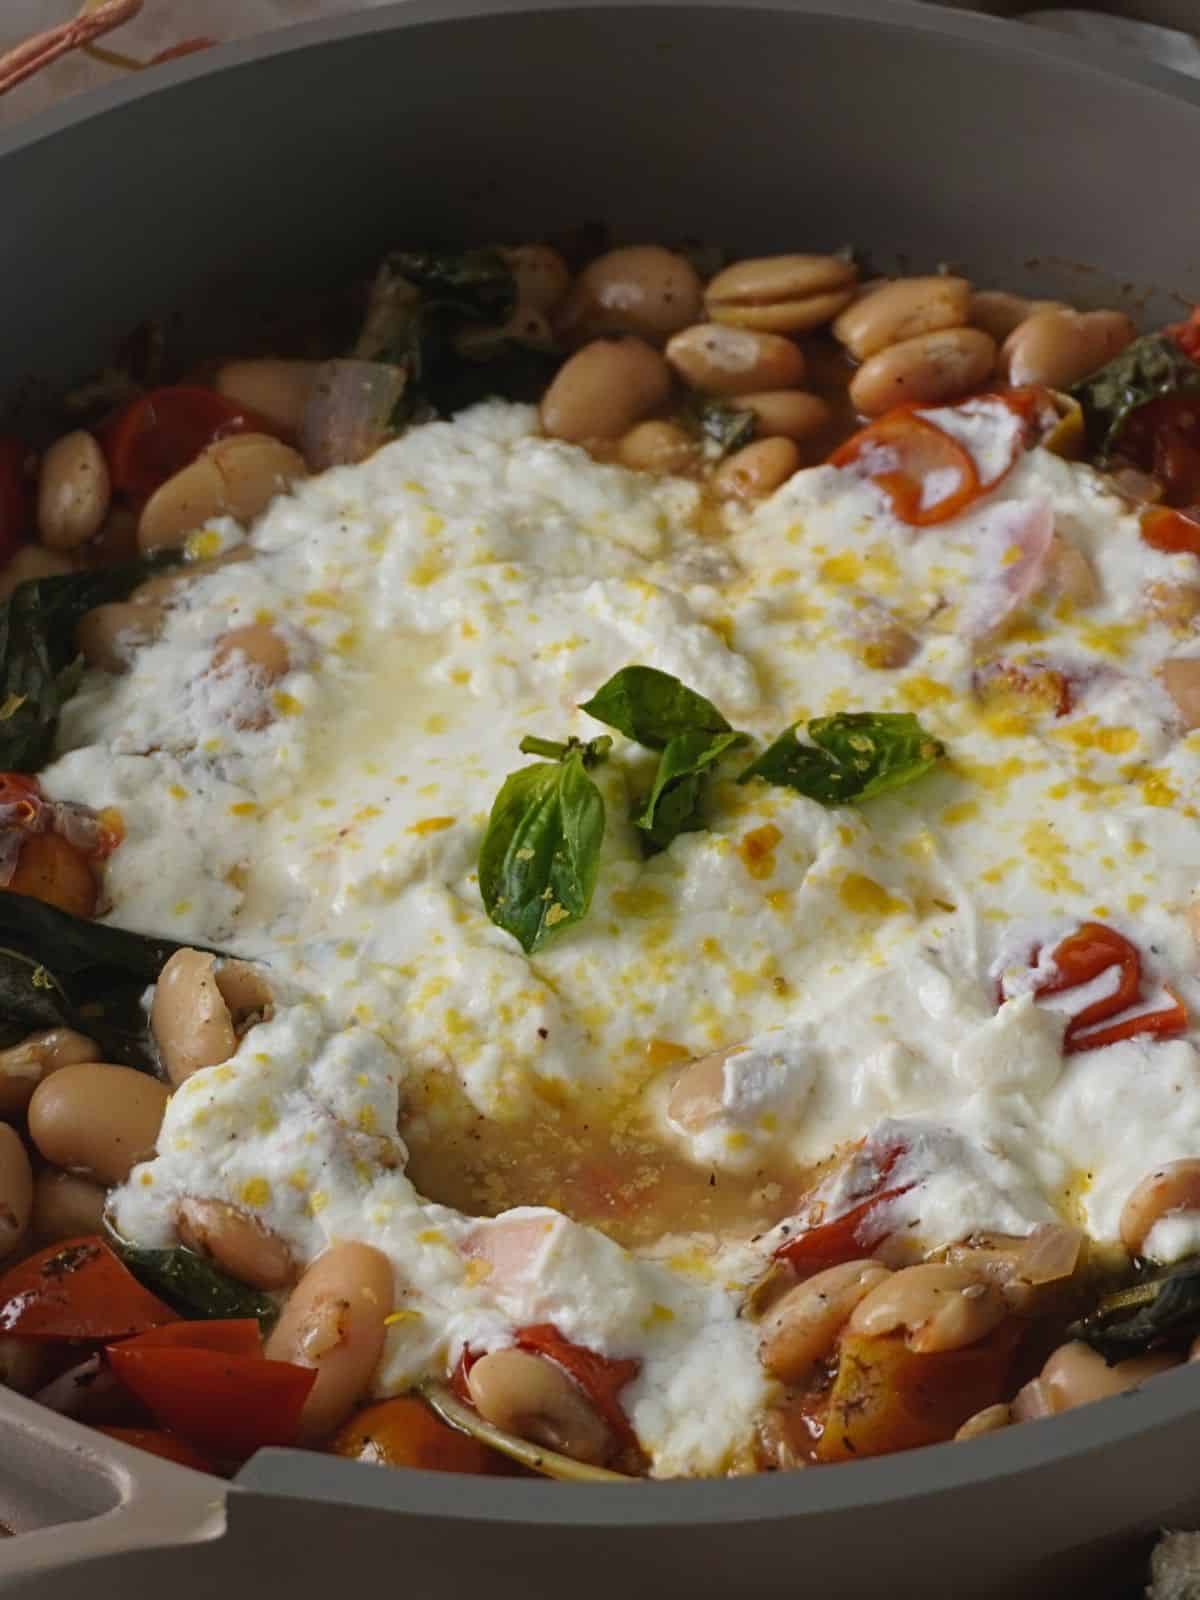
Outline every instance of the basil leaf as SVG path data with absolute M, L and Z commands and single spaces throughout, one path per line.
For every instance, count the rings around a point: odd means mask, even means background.
M 606 682 L 580 709 L 649 749 L 663 750 L 678 735 L 699 731 L 717 733 L 732 731 L 729 723 L 711 703 L 672 675 L 647 666 L 632 665 L 622 669 Z
M 661 754 L 653 787 L 642 811 L 634 821 L 648 836 L 647 845 L 655 850 L 664 849 L 682 832 L 699 830 L 703 825 L 701 812 L 709 771 L 728 750 L 745 741 L 746 735 L 734 731 L 715 734 L 698 730 L 674 736 Z
M 684 408 L 683 421 L 700 437 L 716 445 L 721 456 L 729 454 L 753 440 L 757 424 L 757 418 L 754 412 L 739 409 L 725 401 L 696 399 Z
M 796 736 L 797 724 L 787 730 L 739 775 L 739 784 L 755 778 L 793 789 L 825 805 L 834 806 L 864 800 L 913 782 L 931 769 L 944 753 L 944 747 L 909 713 L 842 713 L 808 722 L 807 731 L 813 745 L 801 744 Z
M 143 1284 L 185 1317 L 205 1320 L 255 1318 L 265 1336 L 279 1315 L 277 1304 L 266 1295 L 243 1284 L 223 1273 L 203 1256 L 182 1246 L 158 1249 L 136 1247 L 113 1235 L 114 1248 L 128 1268 Z
M 1069 392 L 1078 400 L 1083 411 L 1089 444 L 1103 464 L 1117 449 L 1120 433 L 1132 412 L 1153 399 L 1179 392 L 1200 390 L 1200 366 L 1193 362 L 1170 336 L 1160 333 L 1137 338 L 1102 369 L 1075 385 Z
M 1103 1298 L 1095 1310 L 1066 1330 L 1068 1337 L 1081 1339 L 1102 1355 L 1110 1365 L 1132 1356 L 1144 1354 L 1165 1344 L 1189 1340 L 1200 1332 L 1200 1260 L 1194 1257 L 1181 1262 L 1157 1278 L 1147 1280 Z
M 483 903 L 492 921 L 513 935 L 528 955 L 540 949 L 553 934 L 580 921 L 586 915 L 594 891 L 605 824 L 604 798 L 586 771 L 582 753 L 575 748 L 560 762 L 536 763 L 508 776 L 494 803 L 479 855 L 478 874 Z
M 148 937 L 77 917 L 32 897 L 0 889 L 0 1038 L 11 1044 L 44 1027 L 68 1026 L 93 1038 L 102 1046 L 105 1059 L 153 1071 L 155 1060 L 141 997 L 179 945 L 172 941 Z
M 80 672 L 74 640 L 77 623 L 92 607 L 124 598 L 146 575 L 180 559 L 177 551 L 110 568 L 31 580 L 19 584 L 8 599 L 0 603 L 0 769 L 29 772 L 38 770 L 50 756 L 62 706 L 77 687 Z

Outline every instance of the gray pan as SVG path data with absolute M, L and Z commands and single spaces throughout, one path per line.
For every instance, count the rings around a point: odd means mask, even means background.
M 1007 23 L 893 0 L 801 0 L 518 6 L 499 0 L 419 0 L 213 52 L 70 104 L 0 140 L 0 403 L 30 374 L 59 385 L 99 365 L 117 334 L 148 315 L 180 314 L 183 334 L 203 343 L 292 292 L 345 279 L 398 239 L 520 237 L 599 216 L 630 237 L 714 237 L 748 251 L 870 245 L 880 261 L 955 262 L 981 283 L 1097 301 L 1121 292 L 1153 320 L 1200 296 L 1200 235 L 1192 219 L 1200 149 L 1200 86 Z M 1114 1595 L 1156 1528 L 1200 1512 L 1200 1365 L 1113 1400 L 997 1436 L 854 1465 L 757 1479 L 594 1488 L 397 1472 L 293 1452 L 263 1452 L 231 1487 L 139 1454 L 0 1391 L 0 1518 L 21 1534 L 0 1544 L 0 1593 L 37 1600 L 123 1595 L 323 1597 L 332 1593 L 630 1600 L 647 1595 Z

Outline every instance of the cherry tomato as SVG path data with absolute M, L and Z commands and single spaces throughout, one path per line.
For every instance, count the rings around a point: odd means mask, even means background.
M 35 777 L 24 773 L 12 771 L 0 771 L 0 815 L 5 826 L 29 826 L 36 822 L 42 808 L 42 795 L 39 782 Z
M 868 1256 L 892 1231 L 885 1214 L 885 1205 L 908 1191 L 913 1185 L 904 1185 L 884 1190 L 870 1196 L 840 1216 L 799 1233 L 777 1249 L 774 1255 L 809 1273 Z
M 1075 1035 L 1096 1023 L 1116 1015 L 1137 1002 L 1141 986 L 1141 959 L 1136 947 L 1115 930 L 1099 923 L 1086 923 L 1056 946 L 1052 956 L 1056 974 L 1038 986 L 1035 992 L 1040 995 L 1063 992 L 1089 983 L 1111 968 L 1118 968 L 1118 984 L 1112 994 L 1101 998 L 1084 1007 L 1069 1020 L 1064 1036 L 1064 1050 L 1072 1050 Z
M 1139 522 L 1143 541 L 1155 549 L 1169 553 L 1187 553 L 1200 556 L 1200 523 L 1174 509 L 1163 506 L 1156 506 L 1144 511 Z
M 8 436 L 0 436 L 0 566 L 7 564 L 20 546 L 29 539 L 32 520 L 32 497 L 25 469 L 28 452 L 26 446 L 18 439 Z
M 0 1278 L 0 1331 L 32 1339 L 102 1341 L 119 1340 L 180 1319 L 175 1312 L 143 1287 L 99 1236 L 84 1236 L 55 1244 L 19 1263 Z
M 109 1437 L 165 1459 L 196 1470 L 213 1474 L 217 1469 L 211 1461 L 183 1439 L 165 1430 L 141 1427 L 100 1426 L 94 1430 Z
M 387 1466 L 479 1475 L 510 1474 L 516 1469 L 495 1451 L 441 1422 L 422 1401 L 409 1397 L 400 1397 L 367 1407 L 343 1425 L 327 1447 L 331 1453 L 351 1459 Z
M 985 491 L 971 455 L 945 431 L 907 406 L 889 412 L 845 441 L 829 458 L 829 463 L 838 469 L 858 464 L 887 496 L 897 518 L 910 525 L 922 527 L 937 524 L 955 516 Z
M 109 1347 L 106 1357 L 115 1375 L 145 1405 L 158 1424 L 220 1460 L 242 1460 L 265 1447 L 295 1444 L 304 1403 L 317 1377 L 316 1369 L 254 1356 L 234 1355 L 208 1349 L 143 1346 L 121 1343 Z
M 196 385 L 181 385 L 153 390 L 135 399 L 103 430 L 103 441 L 114 488 L 135 500 L 145 500 L 165 481 L 191 463 L 207 446 L 224 437 L 245 432 L 275 432 L 268 422 L 211 389 Z
M 1194 361 L 1200 363 L 1200 307 L 1196 307 L 1186 321 L 1172 326 L 1166 330 L 1189 358 Z

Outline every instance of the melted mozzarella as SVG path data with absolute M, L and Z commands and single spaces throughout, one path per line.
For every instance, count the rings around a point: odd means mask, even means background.
M 530 409 L 496 403 L 413 430 L 360 467 L 332 470 L 276 502 L 249 536 L 255 559 L 198 578 L 124 678 L 90 674 L 65 713 L 49 793 L 122 811 L 128 836 L 108 867 L 113 922 L 262 959 L 278 978 L 280 1006 L 226 1064 L 195 1075 L 171 1100 L 158 1153 L 117 1196 L 117 1224 L 136 1240 L 167 1242 L 180 1195 L 219 1195 L 253 1210 L 307 1261 L 333 1238 L 367 1238 L 393 1259 L 400 1307 L 376 1386 L 387 1394 L 540 1320 L 593 1349 L 643 1363 L 624 1400 L 657 1473 L 718 1471 L 741 1458 L 766 1390 L 740 1300 L 776 1240 L 673 1238 L 639 1255 L 545 1207 L 478 1221 L 421 1197 L 405 1175 L 407 1099 L 419 1075 L 440 1074 L 483 1117 L 500 1124 L 577 1093 L 639 1101 L 663 1141 L 709 1170 L 804 1170 L 864 1135 L 901 1146 L 893 1224 L 926 1250 L 982 1229 L 1021 1233 L 1058 1214 L 1112 1239 L 1123 1199 L 1153 1165 L 1200 1152 L 1200 1034 L 1063 1056 L 1064 1013 L 1031 995 L 1030 957 L 1088 918 L 1120 928 L 1196 1014 L 1200 988 L 1184 912 L 1200 873 L 1200 738 L 1182 737 L 1153 672 L 1182 642 L 1144 612 L 1143 585 L 1185 577 L 1187 560 L 1146 549 L 1133 519 L 1093 473 L 1035 449 L 966 514 L 924 531 L 901 526 L 870 481 L 825 466 L 800 473 L 759 507 L 729 511 L 721 538 L 695 485 L 630 473 L 534 435 Z M 596 775 L 609 812 L 598 886 L 589 918 L 531 959 L 483 913 L 474 867 L 489 808 L 526 735 L 594 737 L 600 727 L 577 709 L 613 671 L 637 661 L 675 673 L 756 738 L 839 709 L 916 711 L 950 753 L 933 775 L 860 809 L 830 810 L 779 787 L 715 783 L 708 826 L 646 860 L 628 816 L 655 759 L 622 739 Z M 1096 607 L 1076 613 L 1023 576 L 1013 615 L 989 609 L 1030 554 L 1030 517 L 1088 555 L 1102 590 Z M 649 1046 L 668 1062 L 728 1047 L 718 1109 L 699 1129 L 670 1123 L 661 1082 L 645 1089 Z M 1058 666 L 1074 689 L 1066 714 L 975 696 L 982 662 L 1005 658 Z M 287 636 L 293 669 L 273 688 L 209 666 L 222 633 L 268 619 Z M 904 669 L 865 665 L 854 622 L 866 613 L 891 615 L 923 642 Z M 971 408 L 941 414 L 990 472 L 1011 453 L 1011 414 Z M 825 1200 L 849 1206 L 863 1174 L 847 1162 Z M 1192 1221 L 1156 1230 L 1165 1255 L 1192 1247 Z M 236 725 L 266 698 L 273 717 L 257 732 Z

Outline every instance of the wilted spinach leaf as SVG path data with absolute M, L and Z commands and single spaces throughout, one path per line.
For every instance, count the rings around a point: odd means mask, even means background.
M 689 688 L 671 674 L 644 665 L 632 665 L 618 671 L 580 709 L 648 748 L 662 751 L 678 735 L 697 732 L 724 733 L 732 731 L 726 719 L 707 699 Z
M 0 769 L 35 773 L 50 756 L 61 708 L 77 686 L 79 674 L 74 634 L 79 620 L 95 606 L 123 598 L 150 573 L 180 559 L 176 551 L 109 568 L 30 580 L 17 586 L 8 600 L 0 602 Z
M 699 830 L 703 825 L 703 797 L 710 771 L 726 752 L 744 741 L 746 736 L 734 731 L 713 734 L 702 729 L 673 737 L 661 753 L 653 787 L 642 811 L 634 820 L 647 836 L 647 846 L 657 850 L 664 849 L 682 832 Z
M 201 1255 L 182 1246 L 158 1249 L 134 1246 L 113 1235 L 114 1248 L 130 1271 L 149 1289 L 158 1295 L 184 1317 L 196 1319 L 225 1319 L 256 1318 L 265 1336 L 278 1316 L 279 1308 L 270 1297 L 229 1277 Z
M 1084 415 L 1089 444 L 1103 464 L 1118 447 L 1120 434 L 1131 413 L 1151 400 L 1177 392 L 1200 391 L 1200 368 L 1169 335 L 1158 333 L 1137 338 L 1103 368 L 1074 386 L 1070 393 L 1079 401 Z
M 521 768 L 506 779 L 493 806 L 479 855 L 478 872 L 482 899 L 491 920 L 514 936 L 529 955 L 539 950 L 555 932 L 579 922 L 588 912 L 596 882 L 605 824 L 604 800 L 586 769 L 606 756 L 608 739 L 584 746 L 575 741 L 560 746 L 543 740 L 524 740 L 521 747 L 531 753 L 554 754 L 556 759 Z
M 1200 1259 L 1192 1257 L 1180 1263 L 1166 1273 L 1117 1292 L 1102 1299 L 1096 1310 L 1068 1329 L 1069 1336 L 1085 1341 L 1110 1364 L 1145 1353 L 1166 1344 L 1187 1341 L 1200 1332 Z
M 808 722 L 807 731 L 812 744 L 802 744 L 797 737 L 798 723 L 787 730 L 738 776 L 741 784 L 755 778 L 793 789 L 825 805 L 834 806 L 863 800 L 911 783 L 931 769 L 944 753 L 944 747 L 909 713 L 842 713 Z
M 97 1040 L 108 1060 L 145 1068 L 153 1065 L 141 997 L 179 945 L 172 941 L 144 936 L 77 917 L 31 897 L 0 889 L 0 1039 L 10 1044 L 39 1029 L 67 1025 Z
M 516 362 L 513 350 L 496 346 L 497 363 L 489 383 L 487 374 L 493 363 L 468 361 L 454 347 L 454 334 L 467 325 L 488 324 L 501 327 L 516 305 L 516 282 L 509 265 L 496 250 L 469 250 L 460 252 L 398 251 L 386 257 L 373 284 L 366 317 L 353 355 L 358 359 L 404 367 L 408 377 L 395 422 L 405 421 L 429 408 L 447 414 L 489 394 L 507 394 L 506 381 L 528 389 L 534 362 Z

